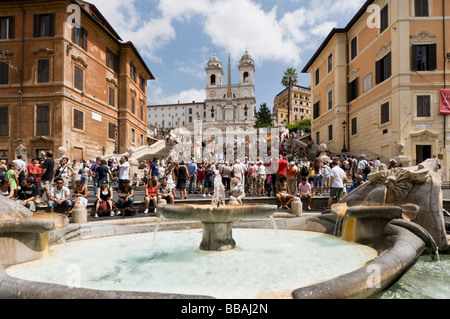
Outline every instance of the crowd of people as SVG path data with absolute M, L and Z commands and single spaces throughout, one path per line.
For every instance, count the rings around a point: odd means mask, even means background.
M 264 196 L 277 198 L 278 209 L 290 209 L 290 205 L 295 197 L 305 198 L 307 205 L 306 210 L 311 210 L 312 197 L 328 195 L 328 207 L 367 180 L 368 174 L 381 163 L 380 158 L 368 160 L 363 153 L 359 157 L 339 155 L 328 152 L 311 154 L 311 149 L 293 146 L 292 136 L 281 137 L 280 154 L 278 160 L 266 163 L 259 158 L 250 161 L 246 156 L 242 162 L 238 158 L 233 162 L 222 160 L 216 162 L 203 159 L 199 161 L 192 157 L 189 163 L 172 161 L 170 157 L 166 159 L 153 158 L 150 162 L 143 161 L 139 163 L 139 171 L 130 176 L 131 167 L 126 156 L 116 159 L 106 160 L 99 158 L 93 161 L 70 162 L 66 156 L 55 162 L 52 151 L 45 152 L 42 159 L 33 159 L 27 164 L 20 155 L 10 163 L 0 162 L 0 195 L 16 200 L 34 212 L 38 206 L 47 207 L 52 213 L 56 210 L 63 211 L 69 216 L 76 205 L 88 206 L 88 181 L 92 182 L 95 199 L 95 216 L 107 214 L 111 216 L 126 214 L 134 214 L 135 187 L 144 187 L 145 214 L 156 215 L 156 208 L 160 200 L 164 199 L 169 204 L 178 200 L 187 199 L 190 194 L 200 194 L 203 198 L 212 197 L 214 190 L 214 180 L 219 174 L 227 196 L 236 198 L 241 204 L 246 196 Z M 394 159 L 387 164 L 389 168 L 398 166 Z

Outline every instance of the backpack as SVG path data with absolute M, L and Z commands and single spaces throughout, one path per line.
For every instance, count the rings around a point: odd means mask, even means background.
M 363 174 L 367 175 L 371 173 L 371 168 L 370 166 L 366 161 L 365 164 L 363 171 L 362 169 Z
M 303 165 L 302 166 L 300 174 L 302 176 L 308 176 L 309 174 L 309 168 L 307 166 Z

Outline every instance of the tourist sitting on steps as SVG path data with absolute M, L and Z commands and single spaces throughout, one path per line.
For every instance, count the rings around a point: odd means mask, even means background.
M 18 197 L 17 202 L 31 210 L 32 212 L 36 212 L 36 209 L 35 200 L 38 193 L 36 186 L 33 183 L 33 178 L 29 177 L 23 180 L 21 189 L 18 192 Z
M 70 199 L 70 190 L 64 186 L 64 180 L 58 176 L 55 181 L 56 185 L 50 191 L 50 199 L 48 203 L 48 207 L 50 208 L 50 213 L 53 213 L 56 207 L 63 207 L 65 210 L 65 212 L 68 216 L 72 203 Z
M 103 180 L 101 185 L 98 189 L 97 194 L 97 199 L 95 204 L 96 208 L 95 218 L 99 218 L 98 217 L 99 212 L 100 214 L 105 211 L 110 211 L 110 216 L 114 216 L 115 215 L 113 209 L 113 190 L 112 188 L 106 180 Z
M 301 182 L 298 186 L 298 196 L 301 198 L 305 197 L 306 199 L 307 197 L 307 210 L 311 210 L 312 195 L 312 191 L 311 184 L 307 182 L 307 178 L 306 177 L 302 177 Z
M 75 182 L 75 187 L 74 187 L 72 196 L 73 198 L 73 206 L 74 207 L 79 204 L 83 205 L 84 208 L 87 208 L 88 201 L 87 196 L 88 198 L 88 189 L 83 183 L 80 179 Z M 72 210 L 69 212 L 72 213 L 73 207 Z
M 124 209 L 124 214 L 133 214 L 132 212 L 134 201 L 134 190 L 131 186 L 129 180 L 125 179 L 126 180 L 123 180 L 121 185 L 118 189 L 118 203 L 117 201 L 118 209 L 116 215 L 121 215 L 121 213 L 120 209 Z
M 4 178 L 0 180 L 0 195 L 3 196 L 8 197 L 6 198 L 13 199 L 14 197 L 14 190 L 11 184 L 11 182 L 8 178 L 4 177 Z
M 174 203 L 174 197 L 172 193 L 171 187 L 169 185 L 166 177 L 163 177 L 161 180 L 161 184 L 159 185 L 157 193 L 158 198 L 158 202 L 161 198 L 162 199 L 166 200 L 167 204 L 171 204 Z
M 154 209 L 153 214 L 157 215 L 156 214 L 156 210 L 158 199 L 157 195 L 157 191 L 158 187 L 157 188 L 157 183 L 153 177 L 149 179 L 148 183 L 145 188 L 145 209 L 144 214 L 147 214 L 149 210 L 150 202 L 150 200 L 153 204 Z
M 282 209 L 282 208 L 286 209 L 290 209 L 289 205 L 293 200 L 296 196 L 288 193 L 287 181 L 287 177 L 285 176 L 281 176 L 280 178 L 279 189 L 278 187 L 279 190 L 276 196 L 278 203 L 278 209 Z M 286 201 L 285 205 L 282 201 Z
M 238 202 L 240 204 L 242 204 L 242 202 L 245 196 L 245 193 L 244 188 L 240 182 L 240 181 L 238 178 L 234 177 L 231 181 L 231 198 L 235 198 Z

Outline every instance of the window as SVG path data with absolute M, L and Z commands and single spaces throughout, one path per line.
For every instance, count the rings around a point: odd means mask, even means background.
M 243 83 L 249 83 L 249 74 L 248 72 L 244 72 L 243 77 Z
M 349 89 L 348 96 L 348 101 L 350 102 L 357 98 L 359 95 L 359 78 L 357 78 L 352 81 L 352 82 L 349 83 L 348 91 Z
M 82 91 L 83 91 L 83 71 L 80 67 L 76 66 L 74 68 L 74 87 L 79 90 Z
M 135 99 L 133 96 L 131 99 L 131 111 L 134 115 L 136 111 L 135 106 Z
M 14 16 L 10 16 L 6 17 L 0 17 L 0 39 L 13 39 L 14 37 Z
M 141 91 L 145 93 L 146 89 L 146 82 L 145 78 L 141 75 L 139 76 L 140 80 L 139 83 Z
M 37 80 L 38 83 L 46 83 L 50 82 L 50 60 L 48 59 L 41 59 L 39 60 L 38 61 Z
M 136 84 L 137 81 L 137 72 L 136 68 L 132 62 L 130 62 L 130 75 L 132 79 Z
M 49 106 L 47 105 L 40 105 L 42 106 L 37 106 L 36 111 L 36 135 L 41 136 L 48 136 L 50 133 L 49 127 L 50 129 L 49 120 Z
M 213 73 L 213 75 L 211 75 L 210 82 L 212 86 L 215 85 L 216 85 L 216 77 Z
M 429 95 L 424 95 L 426 96 L 417 96 L 417 117 L 430 117 L 430 109 L 431 99 Z
M 366 76 L 364 77 L 363 82 L 363 93 L 367 92 L 369 90 L 373 87 L 373 77 L 372 72 Z
M 389 102 L 388 102 L 381 105 L 381 124 L 384 124 L 389 122 L 390 121 L 389 108 Z
M 143 146 L 144 144 L 144 137 L 142 133 L 140 136 L 140 145 Z
M 0 84 L 8 84 L 9 80 L 9 63 L 7 62 L 0 61 Z
M 328 58 L 328 72 L 329 74 L 332 70 L 333 66 L 333 57 L 331 53 Z
M 81 27 L 73 27 L 72 30 L 72 42 L 73 42 L 82 48 L 83 48 L 83 50 L 87 51 L 88 45 L 88 31 L 85 29 Z
M 108 123 L 108 139 L 116 140 L 115 139 L 115 124 L 111 123 Z
M 415 5 L 415 16 L 418 17 L 425 17 L 429 16 L 429 5 L 428 0 L 415 0 L 414 7 Z
M 0 136 L 4 137 L 9 136 L 9 120 L 8 107 L 0 107 Z
M 50 37 L 54 36 L 55 26 L 55 15 L 53 14 L 38 14 L 34 15 L 34 25 L 33 36 L 36 37 Z
M 144 119 L 144 108 L 142 104 L 140 107 L 140 118 L 142 122 Z
M 426 44 L 422 45 L 412 45 L 412 69 L 416 71 L 420 71 L 435 70 L 437 67 L 437 57 L 436 44 Z
M 192 124 L 192 116 L 189 116 L 189 120 L 188 118 L 190 124 L 191 122 Z
M 83 112 L 76 109 L 74 109 L 74 114 L 73 112 L 74 118 L 73 126 L 75 129 L 84 130 L 84 114 Z
M 389 8 L 387 4 L 381 11 L 380 14 L 380 33 L 381 33 L 388 28 L 389 24 Z
M 313 106 L 313 119 L 315 119 L 319 117 L 320 115 L 320 101 L 316 102 Z
M 119 57 L 115 54 L 109 49 L 107 47 L 106 54 L 106 61 L 107 67 L 108 67 L 113 70 L 115 71 L 113 72 L 119 73 Z
M 357 118 L 353 118 L 351 121 L 351 133 L 352 135 L 356 135 L 357 133 Z
M 320 80 L 320 72 L 319 68 L 318 68 L 315 73 L 315 85 L 317 86 L 319 84 Z
M 318 132 L 320 131 L 316 132 L 316 144 L 319 145 L 320 145 L 320 132 Z
M 134 143 L 135 143 L 135 129 L 132 128 L 131 131 L 131 142 Z M 157 126 L 156 124 L 155 126 Z
M 331 110 L 333 106 L 333 92 L 332 90 L 328 92 L 328 110 Z
M 328 139 L 329 141 L 333 140 L 333 125 L 329 125 L 328 128 Z
M 116 91 L 113 87 L 109 87 L 109 105 L 113 107 L 115 107 L 116 95 Z
M 351 60 L 352 60 L 356 57 L 358 53 L 357 48 L 357 37 L 356 37 L 352 39 L 351 44 Z
M 389 52 L 385 57 L 380 60 L 376 62 L 376 84 L 377 84 L 381 83 L 387 79 L 391 76 L 391 53 Z

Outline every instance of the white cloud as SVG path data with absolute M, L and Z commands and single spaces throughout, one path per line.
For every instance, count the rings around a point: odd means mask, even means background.
M 132 41 L 138 48 L 144 57 L 158 63 L 163 63 L 162 49 L 177 39 L 177 27 L 182 27 L 184 23 L 197 23 L 216 48 L 230 53 L 234 61 L 238 61 L 247 48 L 257 64 L 269 61 L 297 66 L 301 64 L 303 52 L 329 33 L 337 25 L 336 21 L 360 8 L 366 0 L 324 0 L 320 1 L 308 0 L 289 0 L 290 5 L 296 5 L 294 10 L 285 10 L 284 1 L 246 0 L 193 0 L 189 1 L 171 0 L 151 0 L 158 5 L 153 9 L 141 10 L 152 6 L 136 0 L 123 1 L 119 0 L 89 0 L 95 4 L 125 41 Z M 196 62 L 180 62 L 176 65 L 180 71 L 200 78 L 200 74 L 204 74 L 204 65 L 212 52 L 208 52 L 208 57 L 199 64 L 201 56 Z M 156 96 L 160 96 L 159 101 L 165 100 L 171 103 L 178 100 L 198 100 L 198 96 L 206 93 L 194 89 L 181 92 L 171 97 L 163 98 L 163 92 L 157 92 Z M 262 8 L 263 1 L 266 9 Z
M 164 89 L 161 83 L 160 84 L 157 80 L 150 83 L 150 95 L 148 98 L 148 104 L 152 105 L 169 104 L 173 104 L 178 102 L 183 103 L 200 102 L 205 101 L 206 97 L 206 93 L 204 89 L 200 90 L 194 89 L 184 90 L 169 96 L 166 94 Z

